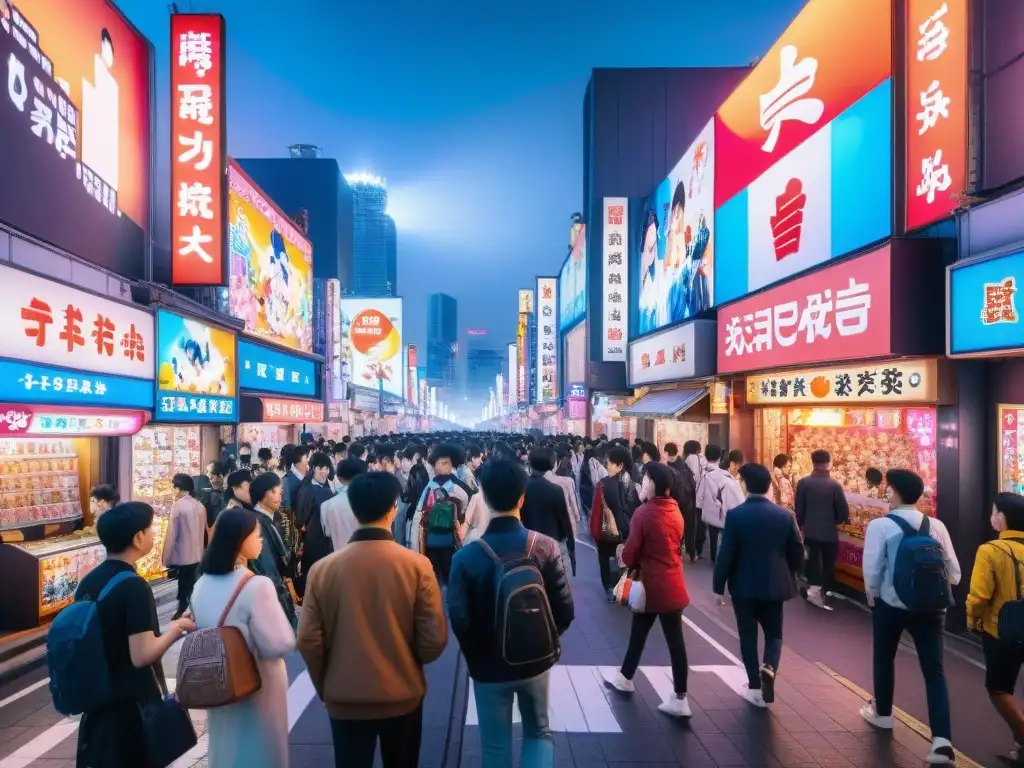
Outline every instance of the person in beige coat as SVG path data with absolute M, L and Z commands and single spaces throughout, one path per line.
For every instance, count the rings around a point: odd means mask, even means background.
M 185 474 L 176 474 L 172 480 L 173 495 L 175 500 L 171 508 L 162 550 L 162 562 L 169 572 L 177 576 L 177 609 L 173 619 L 180 618 L 188 608 L 195 582 L 200 560 L 203 554 L 207 528 L 207 518 L 205 506 L 194 496 L 195 486 L 192 478 Z

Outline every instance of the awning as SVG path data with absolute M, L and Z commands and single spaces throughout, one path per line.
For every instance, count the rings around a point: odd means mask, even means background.
M 707 396 L 708 392 L 707 386 L 694 389 L 685 389 L 652 391 L 630 406 L 620 409 L 619 413 L 623 416 L 647 418 L 673 418 L 681 414 Z

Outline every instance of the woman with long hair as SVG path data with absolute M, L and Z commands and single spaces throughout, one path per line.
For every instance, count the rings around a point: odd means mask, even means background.
M 246 563 L 258 558 L 263 547 L 257 513 L 241 507 L 229 507 L 219 515 L 210 544 L 203 558 L 203 575 L 196 584 L 192 601 L 194 619 L 199 629 L 216 627 L 221 621 L 240 630 L 255 657 L 262 685 L 256 693 L 241 701 L 208 711 L 209 759 L 210 768 L 287 768 L 289 760 L 287 708 L 288 683 L 284 657 L 295 649 L 296 638 L 293 629 L 279 603 L 275 586 L 268 578 L 251 574 Z
M 681 541 L 684 533 L 683 517 L 672 495 L 673 481 L 672 470 L 659 462 L 649 462 L 646 467 L 643 495 L 649 500 L 636 509 L 630 522 L 629 534 L 620 556 L 626 567 L 639 572 L 646 596 L 645 610 L 633 614 L 631 633 L 625 657 L 619 673 L 607 682 L 621 692 L 630 693 L 634 690 L 633 678 L 638 668 L 649 632 L 656 620 L 660 621 L 670 655 L 674 685 L 674 694 L 658 707 L 661 712 L 678 717 L 690 717 L 691 713 L 687 698 L 688 666 L 682 627 L 682 611 L 690 604 L 684 578 Z

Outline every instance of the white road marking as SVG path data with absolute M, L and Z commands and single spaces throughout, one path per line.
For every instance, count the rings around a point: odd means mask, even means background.
M 686 625 L 700 636 L 734 665 L 742 668 L 743 665 L 740 659 L 733 654 L 690 619 L 684 615 L 682 620 Z
M 73 735 L 78 728 L 79 724 L 78 720 L 65 718 L 22 746 L 0 761 L 0 768 L 25 768 L 59 744 Z
M 46 677 L 20 690 L 8 697 L 0 701 L 0 708 L 12 703 L 20 699 L 38 689 L 48 684 L 50 678 Z

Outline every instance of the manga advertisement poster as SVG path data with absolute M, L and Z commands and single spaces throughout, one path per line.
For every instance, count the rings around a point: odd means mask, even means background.
M 648 199 L 636 245 L 639 251 L 640 275 L 638 293 L 637 335 L 642 335 L 695 316 L 713 305 L 714 150 L 714 123 L 713 119 L 705 127 L 667 178 L 661 182 Z
M 231 315 L 244 320 L 246 333 L 289 348 L 309 353 L 313 350 L 312 329 L 313 298 L 312 293 L 312 245 L 289 218 L 247 177 L 234 161 L 228 160 L 228 194 L 230 261 L 229 303 Z
M 0 0 L 0 82 L 6 84 L 0 97 L 0 164 L 6 178 L 19 180 L 0 188 L 0 221 L 119 274 L 141 280 L 150 226 L 150 45 L 107 0 L 77 0 L 55 4 L 53 0 Z
M 187 421 L 233 421 L 236 415 L 237 375 L 235 335 L 229 331 L 213 327 L 199 321 L 161 310 L 157 317 L 158 352 L 157 419 Z

